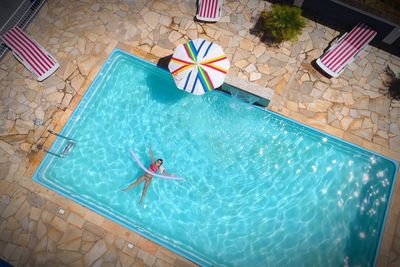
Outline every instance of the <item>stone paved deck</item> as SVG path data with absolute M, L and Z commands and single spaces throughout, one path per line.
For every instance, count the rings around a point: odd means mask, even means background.
M 229 79 L 252 84 L 274 93 L 270 107 L 274 111 L 341 138 L 395 159 L 400 160 L 400 131 L 399 127 L 400 103 L 389 99 L 385 92 L 385 68 L 389 65 L 396 70 L 400 70 L 400 59 L 370 46 L 338 79 L 326 79 L 310 65 L 339 33 L 309 20 L 297 43 L 287 42 L 278 47 L 269 47 L 261 42 L 258 37 L 250 33 L 261 10 L 269 6 L 269 2 L 254 0 L 225 0 L 222 20 L 214 24 L 197 23 L 192 20 L 195 14 L 194 1 L 185 0 L 147 1 L 99 1 L 91 0 L 71 1 L 49 0 L 26 30 L 59 60 L 61 67 L 52 77 L 40 83 L 9 54 L 0 63 L 0 257 L 18 266 L 32 265 L 69 266 L 186 266 L 192 264 L 179 256 L 94 213 L 87 209 L 32 182 L 31 176 L 45 154 L 37 149 L 37 145 L 42 144 L 49 149 L 54 138 L 47 133 L 47 129 L 60 130 L 63 126 L 96 75 L 105 59 L 116 46 L 154 62 L 161 58 L 170 55 L 176 45 L 186 42 L 190 38 L 200 37 L 219 43 L 224 49 L 231 62 Z M 400 266 L 400 182 L 395 189 L 378 262 L 378 266 Z M 58 213 L 59 207 L 65 210 L 64 216 Z M 133 249 L 128 248 L 127 243 L 135 244 Z

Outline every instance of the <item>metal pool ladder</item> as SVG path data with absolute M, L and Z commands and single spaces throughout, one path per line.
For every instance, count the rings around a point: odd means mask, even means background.
M 64 147 L 60 153 L 54 153 L 42 147 L 40 148 L 43 149 L 46 153 L 62 158 L 66 156 L 71 152 L 73 148 L 76 143 L 76 141 L 68 137 L 61 135 L 57 133 L 52 130 L 48 130 L 48 132 L 54 135 L 62 138 L 66 140 L 67 142 L 67 143 Z

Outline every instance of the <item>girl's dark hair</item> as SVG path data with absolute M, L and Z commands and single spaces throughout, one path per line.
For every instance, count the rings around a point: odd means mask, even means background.
M 156 161 L 161 161 L 161 164 L 163 164 L 163 159 L 159 159 Z

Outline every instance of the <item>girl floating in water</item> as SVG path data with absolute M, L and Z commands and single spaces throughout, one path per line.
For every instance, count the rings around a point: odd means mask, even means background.
M 145 183 L 141 198 L 140 202 L 139 200 L 139 205 L 143 201 L 147 192 L 148 187 L 153 177 L 154 176 L 150 174 L 146 172 L 146 173 L 139 178 L 133 183 L 123 190 L 125 192 L 131 189 L 136 186 L 144 180 L 145 180 Z M 152 163 L 149 167 L 150 171 L 155 173 L 158 172 L 164 175 L 169 176 L 174 176 L 172 175 L 167 173 L 163 167 L 162 168 L 163 161 L 162 159 L 154 160 L 154 159 L 151 147 L 150 146 L 149 152 Z

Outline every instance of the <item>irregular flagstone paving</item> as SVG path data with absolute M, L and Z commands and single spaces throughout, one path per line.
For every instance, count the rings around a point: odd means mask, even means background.
M 386 84 L 390 80 L 385 70 L 389 67 L 398 73 L 400 69 L 400 60 L 396 57 L 373 47 L 369 47 L 360 55 L 360 59 L 351 64 L 338 79 L 327 79 L 315 70 L 311 62 L 321 54 L 321 49 L 306 51 L 300 54 L 297 71 L 293 75 L 293 79 L 284 90 L 278 91 L 275 97 L 274 108 L 279 111 L 286 109 L 292 112 L 298 113 L 307 118 L 333 127 L 347 134 L 354 136 L 353 140 L 362 139 L 374 144 L 378 153 L 382 149 L 389 149 L 396 152 L 400 152 L 400 141 L 399 114 L 400 102 L 391 100 L 387 95 Z M 315 27 L 308 35 L 314 40 L 315 36 L 321 35 L 329 30 Z M 321 39 L 322 47 L 328 47 L 328 42 L 333 38 Z
M 193 266 L 190 262 L 161 247 L 155 245 L 149 241 L 109 221 L 106 225 L 99 226 L 102 217 L 67 200 L 63 200 L 63 214 L 59 213 L 60 205 L 39 195 L 15 183 L 1 180 L 0 185 L 0 257 L 6 260 L 15 266 L 145 266 Z M 69 207 L 67 202 L 71 202 Z
M 47 130 L 60 131 L 112 50 L 117 47 L 155 62 L 164 57 L 171 55 L 176 46 L 190 39 L 201 38 L 216 42 L 222 46 L 231 63 L 228 80 L 253 85 L 269 94 L 274 93 L 269 109 L 364 147 L 399 160 L 400 156 L 400 102 L 389 100 L 385 87 L 387 66 L 400 73 L 400 59 L 374 47 L 368 47 L 355 62 L 350 65 L 339 78 L 327 79 L 311 65 L 340 33 L 309 20 L 305 29 L 296 42 L 286 42 L 278 46 L 268 46 L 260 41 L 259 37 L 251 33 L 261 11 L 270 7 L 270 2 L 255 0 L 224 0 L 223 15 L 218 23 L 200 23 L 193 20 L 196 10 L 194 1 L 186 0 L 126 1 L 88 0 L 74 1 L 48 0 L 26 31 L 60 61 L 61 68 L 48 79 L 40 83 L 9 53 L 0 62 L 0 257 L 17 266 L 174 266 L 192 265 L 179 256 L 32 182 L 31 175 L 45 154 L 36 148 L 39 144 L 48 149 L 55 137 L 48 134 Z M 378 266 L 400 266 L 400 183 L 397 182 L 385 231 Z M 65 210 L 64 215 L 58 214 L 59 207 Z M 134 245 L 132 249 L 128 248 L 128 242 Z

